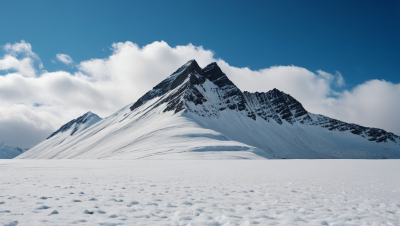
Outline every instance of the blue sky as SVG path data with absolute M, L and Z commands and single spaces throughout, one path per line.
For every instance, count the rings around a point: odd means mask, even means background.
M 185 1 L 1 1 L 0 9 L 0 141 L 24 148 L 30 148 L 43 140 L 65 123 L 89 111 L 104 117 L 135 101 L 187 61 L 195 58 L 201 67 L 215 61 L 235 84 L 242 90 L 265 92 L 274 88 L 284 91 L 300 101 L 308 111 L 348 122 L 370 127 L 381 128 L 400 135 L 400 102 L 398 98 L 400 94 L 400 1 Z
M 217 58 L 222 58 L 231 65 L 238 67 L 248 67 L 254 70 L 276 65 L 293 65 L 306 68 L 311 71 L 322 70 L 331 73 L 338 71 L 345 77 L 347 89 L 370 79 L 384 79 L 397 84 L 400 80 L 400 60 L 399 56 L 400 44 L 400 26 L 399 1 L 200 1 L 38 1 L 2 1 L 0 9 L 0 45 L 25 40 L 31 44 L 34 52 L 38 54 L 47 71 L 64 70 L 72 70 L 60 63 L 53 65 L 50 61 L 58 53 L 66 53 L 78 62 L 94 58 L 105 58 L 111 54 L 110 46 L 114 42 L 132 41 L 140 46 L 163 40 L 171 46 L 191 44 L 213 50 Z

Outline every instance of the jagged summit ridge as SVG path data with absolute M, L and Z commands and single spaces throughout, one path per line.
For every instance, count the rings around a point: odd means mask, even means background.
M 243 92 L 247 102 L 251 107 L 257 115 L 266 120 L 273 119 L 280 124 L 282 124 L 282 120 L 286 120 L 287 122 L 292 123 L 296 121 L 296 119 L 307 114 L 308 113 L 299 102 L 288 94 L 282 92 L 275 88 L 267 92 L 259 92 L 251 93 L 247 91 Z
M 157 97 L 161 97 L 159 101 L 154 105 L 154 109 L 164 103 L 168 103 L 164 111 L 174 110 L 176 113 L 184 110 L 210 116 L 218 116 L 218 112 L 227 109 L 236 110 L 249 117 L 256 120 L 256 115 L 266 120 L 271 118 L 280 124 L 285 120 L 291 123 L 297 118 L 306 114 L 307 112 L 298 101 L 289 95 L 275 89 L 265 93 L 257 93 L 242 92 L 226 75 L 215 62 L 212 63 L 201 69 L 195 60 L 190 60 L 147 93 L 131 106 L 132 111 L 136 109 L 148 101 Z M 207 106 L 197 107 L 207 101 L 209 102 Z M 206 98 L 212 96 L 218 98 Z
M 178 112 L 183 109 L 183 104 L 180 99 L 184 96 L 185 92 L 188 88 L 193 88 L 193 86 L 205 82 L 205 77 L 203 72 L 195 60 L 190 60 L 176 71 L 148 92 L 130 107 L 132 111 L 136 109 L 141 106 L 148 101 L 160 96 L 167 95 L 153 107 L 157 107 L 162 104 L 168 102 L 168 106 L 164 111 L 174 110 Z M 192 99 L 198 103 L 203 103 L 201 102 L 205 100 L 199 94 L 199 98 Z
M 189 111 L 200 112 L 204 115 L 218 115 L 217 112 L 228 108 L 232 110 L 237 110 L 241 111 L 246 110 L 245 101 L 243 94 L 229 79 L 222 71 L 215 62 L 210 64 L 203 69 L 200 68 L 195 60 L 190 60 L 176 71 L 148 92 L 130 107 L 132 111 L 143 105 L 144 103 L 157 97 L 162 97 L 153 106 L 154 109 L 164 103 L 168 103 L 164 111 L 169 111 L 173 110 L 177 113 L 184 109 Z M 207 98 L 203 95 L 212 93 L 221 98 Z M 205 108 L 197 109 L 196 105 L 201 105 L 208 101 L 209 105 Z M 253 118 L 254 116 L 251 112 L 246 114 Z
M 381 142 L 388 141 L 397 142 L 398 136 L 380 129 L 364 127 L 354 124 L 347 123 L 331 118 L 310 113 L 303 107 L 301 103 L 291 96 L 275 88 L 267 92 L 257 92 L 251 93 L 246 91 L 242 92 L 226 75 L 221 69 L 216 62 L 211 63 L 202 69 L 199 66 L 195 60 L 190 60 L 147 93 L 129 108 L 133 111 L 148 101 L 160 96 L 160 98 L 149 110 L 159 107 L 162 104 L 167 103 L 164 111 L 173 111 L 177 113 L 181 111 L 190 112 L 205 117 L 219 117 L 220 113 L 226 109 L 235 111 L 254 120 L 264 120 L 268 121 L 272 120 L 282 125 L 284 121 L 291 124 L 298 122 L 302 124 L 317 125 L 330 130 L 349 131 L 353 134 L 359 135 L 371 141 Z

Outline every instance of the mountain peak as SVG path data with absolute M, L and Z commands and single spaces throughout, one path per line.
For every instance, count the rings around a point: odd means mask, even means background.
M 58 134 L 63 133 L 67 131 L 72 130 L 70 134 L 71 136 L 75 134 L 76 132 L 81 131 L 87 128 L 101 120 L 102 118 L 95 114 L 90 111 L 88 111 L 88 112 L 81 116 L 76 119 L 74 119 L 70 121 L 62 126 L 56 131 L 50 135 L 47 139 L 49 139 L 54 136 Z
M 186 67 L 191 65 L 192 64 L 198 65 L 196 60 L 194 59 L 192 59 L 190 60 L 181 67 L 187 66 Z
M 184 72 L 186 72 L 195 71 L 199 73 L 201 73 L 201 69 L 196 61 L 197 60 L 191 59 L 193 60 L 190 60 L 186 63 L 184 64 L 168 77 L 166 80 L 171 79 L 173 79 L 182 74 L 188 74 Z M 158 86 L 154 87 L 155 88 Z
M 212 81 L 216 80 L 220 77 L 225 75 L 217 64 L 218 63 L 214 62 L 212 63 L 211 63 L 202 69 L 203 72 L 210 81 Z
M 207 79 L 208 79 L 212 82 L 219 87 L 228 86 L 226 85 L 230 86 L 234 85 L 229 79 L 226 75 L 220 68 L 216 62 L 212 62 L 214 63 L 211 63 L 202 69 L 203 72 Z
M 202 83 L 206 80 L 206 76 L 204 74 L 202 70 L 194 59 L 190 60 L 161 82 L 143 96 L 133 104 L 130 108 L 132 111 L 137 108 L 141 106 L 148 101 L 161 96 L 173 90 L 182 85 L 186 82 L 190 82 L 191 86 L 196 85 Z M 163 100 L 164 101 L 157 104 L 160 104 L 170 100 L 182 95 L 185 88 L 187 87 L 181 87 L 178 91 L 174 93 L 174 95 L 167 98 Z M 168 110 L 171 110 L 169 105 Z

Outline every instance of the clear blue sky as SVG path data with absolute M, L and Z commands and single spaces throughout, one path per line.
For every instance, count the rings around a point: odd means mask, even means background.
M 339 1 L 139 1 L 1 1 L 0 6 L 0 45 L 25 40 L 31 44 L 34 52 L 38 54 L 47 70 L 71 70 L 60 63 L 53 65 L 50 61 L 58 53 L 68 54 L 77 62 L 94 58 L 103 58 L 109 56 L 111 52 L 109 48 L 113 42 L 131 41 L 141 46 L 164 39 L 170 46 L 192 44 L 213 50 L 218 56 L 233 66 L 240 67 L 247 66 L 254 70 L 277 65 L 293 65 L 303 67 L 314 72 L 319 69 L 332 73 L 339 70 L 346 79 L 347 89 L 371 79 L 383 79 L 396 83 L 400 83 L 400 1 Z

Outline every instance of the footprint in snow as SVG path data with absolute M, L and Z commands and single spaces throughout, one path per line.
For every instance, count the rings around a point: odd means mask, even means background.
M 158 206 L 158 204 L 157 203 L 153 203 L 149 202 L 145 205 L 151 205 Z
M 55 210 L 51 212 L 50 215 L 57 214 L 59 214 L 59 212 Z
M 73 202 L 81 202 L 81 200 L 73 200 Z
M 86 210 L 82 213 L 87 214 L 93 214 L 95 212 Z
M 14 221 L 4 224 L 4 226 L 14 226 L 18 225 L 18 221 Z
M 43 205 L 37 208 L 39 210 L 46 209 L 47 209 L 51 208 L 45 205 Z
M 169 202 L 168 204 L 167 202 L 166 207 L 176 207 L 178 206 L 171 205 Z

